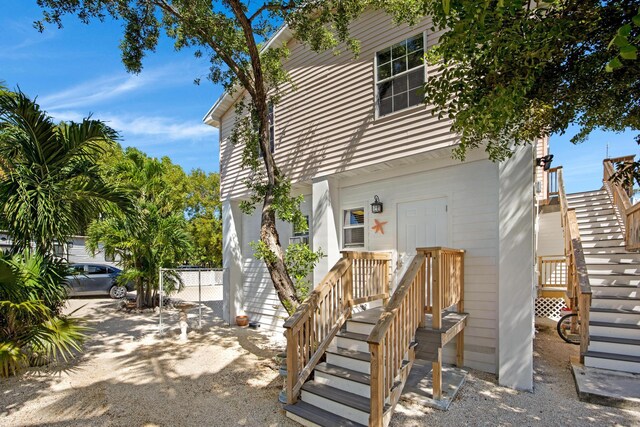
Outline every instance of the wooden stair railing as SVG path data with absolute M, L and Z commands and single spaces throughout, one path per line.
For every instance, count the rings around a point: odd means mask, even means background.
M 578 322 L 580 326 L 580 362 L 584 363 L 584 356 L 588 349 L 589 339 L 589 312 L 591 305 L 592 293 L 585 260 L 576 216 L 575 209 L 569 209 L 565 192 L 562 172 L 561 169 L 558 176 L 562 226 L 564 233 L 564 239 L 565 255 L 567 259 L 567 296 L 570 302 L 570 307 L 573 311 L 578 313 Z
M 610 179 L 615 172 L 614 164 L 618 163 L 633 162 L 635 155 L 621 157 L 603 160 L 603 167 L 604 172 L 603 179 L 603 184 L 613 202 L 617 209 L 623 224 L 625 240 L 625 249 L 629 251 L 636 251 L 640 250 L 640 202 L 632 206 L 630 196 L 632 193 L 632 188 L 623 186 L 620 182 L 617 183 Z
M 460 313 L 463 309 L 464 251 L 460 250 L 437 247 L 435 248 L 418 248 L 417 253 L 401 280 L 379 320 L 367 339 L 369 345 L 371 360 L 371 375 L 370 426 L 378 427 L 385 424 L 384 415 L 385 403 L 395 404 L 399 398 L 415 357 L 415 340 L 417 328 L 427 328 L 438 335 L 441 345 L 456 335 L 458 342 L 457 365 L 462 366 L 464 344 L 461 332 L 467 317 L 443 328 L 442 310 L 456 304 Z M 440 399 L 442 395 L 442 349 L 439 344 L 436 350 L 437 356 L 433 362 L 434 399 Z M 427 326 L 427 312 L 433 323 Z
M 444 310 L 456 304 L 456 313 L 464 313 L 464 250 L 439 247 L 417 249 L 419 253 L 423 253 L 427 258 L 427 282 L 425 311 L 432 314 L 432 330 L 447 331 L 441 339 L 439 348 L 432 364 L 433 394 L 434 399 L 439 400 L 442 396 L 442 348 L 451 338 L 456 337 L 456 366 L 462 367 L 464 360 L 464 335 L 460 333 L 466 324 L 466 317 L 449 324 L 444 329 L 442 315 Z
M 425 255 L 419 253 L 413 259 L 377 323 L 367 339 L 371 357 L 370 396 L 370 415 L 369 426 L 380 427 L 384 425 L 384 409 L 386 401 L 394 390 L 399 394 L 403 387 L 394 387 L 396 379 L 403 369 L 405 356 L 413 343 L 416 329 L 420 326 L 424 326 L 425 316 Z M 410 354 L 408 362 L 412 363 L 413 359 Z M 404 369 L 405 375 L 408 375 L 408 370 Z
M 550 168 L 546 171 L 547 175 L 547 204 L 553 199 L 559 197 L 558 184 L 558 171 L 563 168 L 561 166 L 559 167 Z
M 390 253 L 356 252 L 342 252 L 343 256 L 334 266 L 297 310 L 284 324 L 287 347 L 287 402 L 291 404 L 295 403 L 303 385 L 325 352 L 332 340 L 351 314 L 352 305 L 379 299 L 384 300 L 389 299 L 389 266 L 391 257 Z

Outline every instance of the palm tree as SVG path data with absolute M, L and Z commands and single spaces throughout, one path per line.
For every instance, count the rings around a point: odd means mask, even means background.
M 27 367 L 45 364 L 60 357 L 66 359 L 79 349 L 85 337 L 84 333 L 87 328 L 83 327 L 78 319 L 60 316 L 60 302 L 64 300 L 65 292 L 60 285 L 66 270 L 65 264 L 44 255 L 26 253 L 10 255 L 0 253 L 0 377 L 14 374 Z
M 21 92 L 0 92 L 0 204 L 3 208 L 0 214 L 0 226 L 12 235 L 15 250 L 23 250 L 30 247 L 31 242 L 35 242 L 37 252 L 44 254 L 51 252 L 55 242 L 66 242 L 68 237 L 81 231 L 92 220 L 115 206 L 126 207 L 128 202 L 126 193 L 103 180 L 99 172 L 97 161 L 109 147 L 113 146 L 118 134 L 100 121 L 87 118 L 80 123 L 75 122 L 56 124 L 39 105 Z
M 167 160 L 159 161 L 148 157 L 136 149 L 127 149 L 121 158 L 114 159 L 109 171 L 109 179 L 128 184 L 133 195 L 133 212 L 126 215 L 115 213 L 92 223 L 89 228 L 88 249 L 96 251 L 100 244 L 106 254 L 119 257 L 124 271 L 118 280 L 125 282 L 131 281 L 135 283 L 138 307 L 155 305 L 159 281 L 159 268 L 164 267 L 174 267 L 189 257 L 192 247 L 183 210 L 184 196 L 171 185 L 181 180 L 174 177 L 174 166 Z

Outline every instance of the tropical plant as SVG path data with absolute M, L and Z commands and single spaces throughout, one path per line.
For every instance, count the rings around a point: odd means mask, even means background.
M 15 250 L 26 250 L 34 242 L 37 251 L 41 254 L 51 253 L 55 242 L 66 242 L 68 237 L 83 230 L 92 219 L 116 206 L 127 207 L 129 202 L 126 193 L 102 179 L 97 163 L 99 158 L 117 137 L 116 132 L 98 120 L 85 119 L 80 123 L 73 122 L 56 124 L 38 104 L 21 92 L 0 92 L 0 176 L 0 227 L 12 236 Z
M 61 286 L 66 270 L 65 264 L 52 258 L 33 253 L 26 252 L 13 254 L 0 254 L 0 376 L 8 376 L 30 366 L 38 366 L 57 360 L 60 356 L 65 360 L 73 355 L 75 351 L 80 351 L 80 345 L 84 341 L 87 328 L 77 319 L 60 315 L 62 305 L 66 296 L 65 288 Z
M 222 229 L 219 174 L 215 173 L 206 173 L 200 169 L 194 169 L 187 177 L 186 215 L 188 219 L 188 230 L 191 235 L 194 246 L 194 250 L 189 264 L 194 264 L 202 266 L 222 267 Z
M 87 247 L 94 252 L 101 247 L 106 254 L 119 258 L 124 271 L 118 278 L 121 283 L 134 282 L 137 293 L 137 307 L 152 306 L 156 304 L 159 281 L 159 268 L 175 267 L 189 258 L 192 246 L 184 213 L 184 196 L 177 195 L 171 182 L 178 182 L 175 175 L 181 171 L 166 158 L 159 160 L 150 158 L 138 150 L 129 147 L 124 153 L 112 158 L 106 167 L 106 180 L 118 182 L 119 185 L 128 186 L 133 197 L 133 210 L 126 214 L 114 212 L 94 222 L 89 226 Z

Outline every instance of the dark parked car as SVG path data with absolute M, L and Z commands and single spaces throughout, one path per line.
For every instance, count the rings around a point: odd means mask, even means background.
M 117 285 L 116 280 L 117 276 L 121 273 L 120 269 L 111 266 L 98 264 L 71 264 L 71 274 L 66 277 L 69 287 L 69 296 L 108 295 L 115 299 L 124 298 L 128 291 L 133 290 L 133 284 L 129 283 L 125 286 Z

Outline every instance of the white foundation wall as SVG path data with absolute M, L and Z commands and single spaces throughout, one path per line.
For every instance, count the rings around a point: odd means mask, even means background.
M 396 169 L 392 172 L 340 180 L 340 210 L 361 206 L 365 207 L 365 251 L 394 251 L 393 265 L 395 270 L 397 240 L 396 233 L 398 203 L 446 197 L 448 205 L 448 247 L 465 249 L 465 310 L 470 314 L 465 332 L 465 366 L 493 373 L 497 373 L 497 354 L 498 222 L 498 167 L 486 159 L 462 164 L 448 160 L 425 162 L 422 167 L 435 169 L 421 171 L 414 167 Z M 378 195 L 384 206 L 384 213 L 373 215 L 370 208 L 374 195 Z M 375 221 L 385 221 L 384 234 L 376 233 L 371 229 Z M 444 351 L 448 362 L 454 362 L 453 353 L 455 349 L 455 344 Z M 437 168 L 440 162 L 452 166 Z

